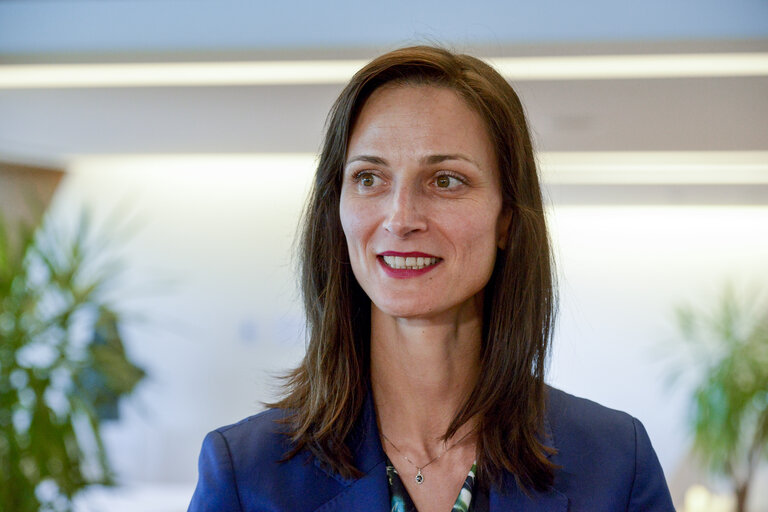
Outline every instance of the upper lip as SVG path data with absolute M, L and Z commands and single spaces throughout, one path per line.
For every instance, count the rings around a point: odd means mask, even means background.
M 421 252 L 404 252 L 390 251 L 386 251 L 378 254 L 381 256 L 390 256 L 411 257 L 437 258 L 437 256 Z

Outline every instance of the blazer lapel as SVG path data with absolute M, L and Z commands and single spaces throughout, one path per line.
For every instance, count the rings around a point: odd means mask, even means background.
M 316 510 L 316 512 L 346 511 L 355 512 L 389 512 L 390 500 L 385 461 L 382 461 L 361 478 L 351 481 L 349 486 L 332 499 Z
M 369 391 L 361 411 L 360 417 L 349 439 L 349 445 L 353 454 L 355 466 L 365 474 L 357 479 L 344 479 L 316 461 L 317 465 L 324 471 L 346 487 L 333 498 L 318 508 L 315 512 L 345 511 L 356 512 L 390 512 L 390 500 L 386 469 L 385 457 L 380 441 L 372 397 Z

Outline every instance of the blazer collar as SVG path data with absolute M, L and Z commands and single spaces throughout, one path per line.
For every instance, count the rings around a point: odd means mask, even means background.
M 388 512 L 390 508 L 390 497 L 386 471 L 385 458 L 379 435 L 372 395 L 369 390 L 359 418 L 349 438 L 349 443 L 356 466 L 364 475 L 357 479 L 345 479 L 315 459 L 315 464 L 345 487 L 340 493 L 317 509 L 315 512 L 329 512 L 339 510 L 369 512 Z M 502 489 L 492 488 L 489 497 L 490 512 L 505 512 L 511 510 L 518 512 L 568 512 L 568 498 L 554 488 L 544 492 L 532 492 L 529 497 L 518 486 L 512 474 L 504 474 Z M 548 446 L 556 449 L 549 422 L 545 416 L 544 427 L 545 441 Z
M 351 511 L 390 512 L 390 498 L 386 470 L 385 457 L 380 440 L 373 401 L 372 394 L 369 389 L 359 417 L 349 437 L 348 443 L 353 455 L 355 466 L 364 474 L 358 479 L 345 479 L 315 459 L 315 464 L 326 473 L 346 487 L 332 499 L 321 506 L 314 512 L 327 512 L 340 510 Z

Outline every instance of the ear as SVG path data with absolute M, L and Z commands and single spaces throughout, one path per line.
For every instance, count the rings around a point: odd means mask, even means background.
M 509 230 L 512 218 L 512 210 L 509 208 L 504 208 L 500 214 L 497 223 L 497 247 L 502 250 L 506 249 L 509 234 Z

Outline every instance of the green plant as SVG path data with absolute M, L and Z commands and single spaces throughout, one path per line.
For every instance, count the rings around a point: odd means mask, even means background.
M 685 307 L 677 309 L 677 321 L 688 349 L 687 366 L 697 372 L 691 403 L 691 426 L 694 438 L 693 450 L 712 471 L 728 478 L 732 483 L 736 499 L 737 512 L 744 512 L 751 482 L 758 464 L 768 453 L 768 353 L 768 308 L 758 300 L 738 297 L 733 288 L 729 286 L 724 291 L 717 306 L 711 312 Z
M 86 486 L 96 483 L 110 484 L 112 477 L 100 433 L 100 420 L 114 416 L 118 399 L 132 390 L 145 374 L 127 358 L 119 332 L 121 317 L 109 301 L 120 269 L 109 256 L 103 237 L 95 235 L 87 215 L 82 215 L 73 231 L 54 226 L 50 218 L 44 220 L 39 229 L 20 228 L 11 235 L 0 217 L 0 510 L 18 512 L 71 510 L 73 497 Z

